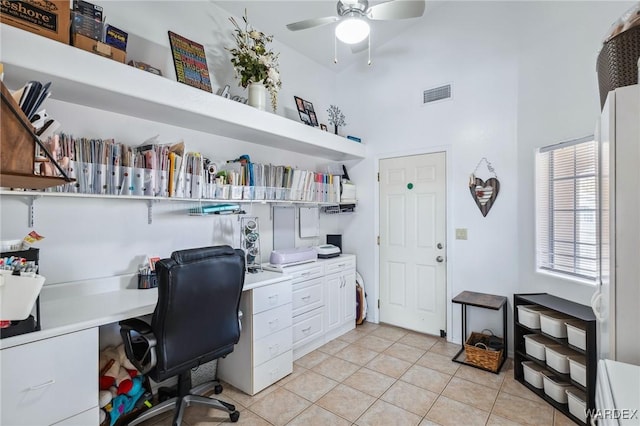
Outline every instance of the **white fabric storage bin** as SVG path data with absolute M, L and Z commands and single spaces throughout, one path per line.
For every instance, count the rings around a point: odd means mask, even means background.
M 539 312 L 547 310 L 541 306 L 535 305 L 517 305 L 518 317 L 518 322 L 523 325 L 532 329 L 541 329 L 540 321 L 540 317 Z
M 554 311 L 545 311 L 540 313 L 540 320 L 541 328 L 542 332 L 550 335 L 557 338 L 567 338 L 567 328 L 564 322 L 570 318 L 565 315 Z
M 525 343 L 525 350 L 528 355 L 545 362 L 546 357 L 545 354 L 545 346 L 554 344 L 555 342 L 543 336 L 535 334 L 531 334 L 527 335 L 524 335 Z
M 565 322 L 567 330 L 568 343 L 582 350 L 586 350 L 586 325 L 583 321 L 577 320 L 571 320 Z
M 573 388 L 569 383 L 563 382 L 556 376 L 550 373 L 542 372 L 544 390 L 545 394 L 560 403 L 565 404 L 567 403 L 568 397 L 566 391 L 569 388 Z
M 585 357 L 581 355 L 571 355 L 573 356 L 568 356 L 570 373 L 571 379 L 583 386 L 587 387 L 586 380 L 586 364 Z
M 559 345 L 546 345 L 545 348 L 546 362 L 548 366 L 560 373 L 569 374 L 570 370 L 569 367 L 569 361 L 568 356 L 576 355 L 576 352 L 566 347 Z
M 541 373 L 544 368 L 531 361 L 523 361 L 522 364 L 524 375 L 524 380 L 533 386 L 538 389 L 543 389 L 543 381 Z
M 586 394 L 578 389 L 574 387 L 570 387 L 565 390 L 567 394 L 568 398 L 568 402 L 569 412 L 577 418 L 586 423 L 587 418 L 586 413 Z

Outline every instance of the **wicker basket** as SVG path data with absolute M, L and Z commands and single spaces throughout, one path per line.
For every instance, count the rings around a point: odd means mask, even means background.
M 476 332 L 472 332 L 465 344 L 466 362 L 493 372 L 497 372 L 500 366 L 503 350 L 488 350 L 490 339 L 501 339 L 491 335 Z
M 609 92 L 619 87 L 632 85 L 638 83 L 638 67 L 637 63 L 640 56 L 640 26 L 635 26 L 617 35 L 605 43 L 597 58 L 597 69 L 601 108 L 603 107 L 607 96 Z

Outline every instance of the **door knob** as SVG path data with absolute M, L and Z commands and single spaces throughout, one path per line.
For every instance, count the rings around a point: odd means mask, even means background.
M 442 263 L 444 259 L 443 258 L 442 256 L 438 256 L 437 255 L 436 260 L 438 263 Z

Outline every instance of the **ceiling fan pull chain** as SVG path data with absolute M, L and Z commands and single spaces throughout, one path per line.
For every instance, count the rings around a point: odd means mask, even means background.
M 368 39 L 368 64 L 370 67 L 371 63 L 371 34 L 369 34 Z
M 336 37 L 334 33 L 334 64 L 337 64 L 338 60 L 337 59 L 337 35 Z

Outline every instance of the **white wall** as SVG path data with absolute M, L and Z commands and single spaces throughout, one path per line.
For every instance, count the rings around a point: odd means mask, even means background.
M 355 236 L 366 236 L 364 243 L 355 245 L 359 268 L 367 285 L 370 308 L 374 308 L 378 284 L 377 247 L 374 239 L 377 232 L 377 186 L 375 176 L 380 158 L 447 149 L 448 156 L 448 299 L 465 290 L 493 293 L 511 297 L 513 293 L 545 291 L 584 303 L 584 296 L 576 293 L 576 286 L 547 279 L 534 272 L 533 207 L 533 148 L 593 132 L 597 111 L 595 56 L 601 38 L 610 24 L 628 8 L 630 3 L 559 2 L 448 2 L 428 11 L 422 23 L 374 50 L 372 66 L 356 65 L 341 74 L 339 82 L 349 133 L 361 136 L 368 146 L 370 158 L 351 167 L 351 177 L 358 184 L 359 220 L 345 232 L 345 245 L 354 245 Z M 490 213 L 484 219 L 469 194 L 467 179 L 483 156 L 492 163 L 500 181 L 500 193 Z M 447 83 L 453 84 L 453 99 L 421 107 L 422 90 Z M 498 315 L 474 310 L 470 316 L 471 329 L 500 328 Z M 453 341 L 460 341 L 460 306 L 448 303 L 448 332 Z M 454 228 L 468 228 L 468 241 L 454 240 Z M 482 167 L 477 175 L 484 179 L 491 176 Z
M 520 40 L 520 69 L 518 87 L 518 147 L 519 193 L 532 196 L 520 196 L 518 202 L 518 212 L 520 227 L 519 292 L 546 292 L 584 304 L 588 304 L 595 287 L 535 273 L 535 206 L 533 194 L 534 182 L 534 162 L 535 150 L 540 147 L 593 134 L 600 111 L 599 95 L 595 67 L 598 50 L 610 25 L 634 3 L 625 2 L 548 2 L 543 9 L 537 5 L 523 6 L 523 11 L 531 19 L 545 24 L 525 27 Z
M 147 225 L 147 202 L 142 200 L 82 199 L 44 197 L 36 201 L 35 230 L 46 238 L 37 246 L 41 248 L 41 271 L 48 278 L 45 285 L 134 273 L 147 255 L 169 256 L 173 250 L 206 245 L 228 243 L 239 247 L 238 220 L 236 216 L 214 217 L 193 217 L 186 214 L 197 202 L 161 202 L 153 204 L 153 224 Z M 232 46 L 231 25 L 226 12 L 209 2 L 101 2 L 110 23 L 131 33 L 138 46 L 137 51 L 143 51 L 147 47 L 164 54 L 163 59 L 172 67 L 168 45 L 167 28 L 205 45 L 214 93 L 221 85 L 230 84 L 234 94 L 243 94 L 233 79 L 233 72 L 228 53 L 222 46 Z M 223 161 L 236 158 L 242 154 L 249 154 L 254 162 L 281 164 L 320 171 L 330 161 L 181 128 L 70 104 L 50 99 L 45 104 L 48 113 L 63 124 L 61 130 L 78 137 L 109 138 L 134 146 L 157 134 L 161 142 L 174 143 L 181 139 L 185 141 L 187 150 L 201 152 L 209 158 Z M 281 44 L 274 43 L 274 50 L 281 52 L 281 71 L 284 84 L 281 92 L 278 113 L 285 116 L 285 107 L 295 108 L 293 94 L 315 101 L 319 119 L 324 120 L 321 106 L 329 104 L 335 91 L 336 75 Z M 0 239 L 20 239 L 29 232 L 27 198 L 3 195 L 0 204 Z M 265 204 L 244 205 L 248 214 L 260 217 L 262 260 L 267 261 L 272 247 L 272 223 L 270 207 Z M 342 233 L 343 225 L 338 216 L 321 215 L 321 238 L 297 240 L 297 245 L 316 245 L 324 242 L 325 233 Z M 135 37 L 134 32 L 144 35 L 145 40 Z M 17 42 L 3 38 L 2 43 Z M 105 84 L 109 85 L 109 76 L 105 75 Z M 73 73 L 73 65 L 69 63 L 69 72 Z

